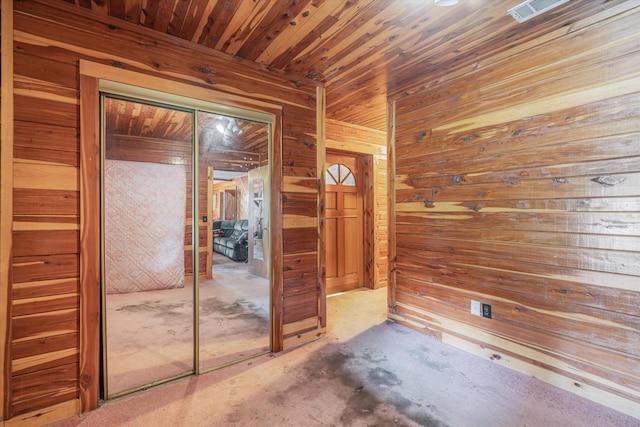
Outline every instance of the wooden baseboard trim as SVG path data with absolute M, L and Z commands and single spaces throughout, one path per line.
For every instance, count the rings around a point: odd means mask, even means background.
M 45 425 L 77 415 L 81 412 L 81 403 L 79 399 L 76 399 L 71 401 L 65 402 L 46 408 L 20 415 L 5 421 L 0 424 L 0 427 L 32 427 Z
M 326 328 L 319 328 L 310 331 L 289 337 L 284 340 L 284 351 L 316 340 L 327 334 L 326 333 Z
M 530 363 L 494 349 L 488 348 L 453 335 L 442 333 L 442 341 L 455 347 L 514 370 L 564 390 L 613 409 L 640 420 L 640 405 L 633 401 L 626 398 L 585 382 L 578 383 L 575 379 L 570 378 L 561 374 Z
M 435 322 L 425 321 L 423 316 L 428 313 L 399 303 L 407 311 L 402 314 L 389 314 L 389 318 L 410 328 L 426 334 L 432 334 L 438 328 L 436 334 L 440 340 L 447 344 L 511 369 L 557 387 L 564 390 L 608 407 L 633 417 L 640 419 L 640 407 L 635 392 L 620 385 L 614 388 L 612 383 L 596 376 L 584 372 L 578 373 L 587 379 L 583 381 L 572 377 L 570 367 L 560 362 L 555 362 L 553 358 L 531 349 L 525 356 L 525 349 L 514 343 L 511 347 L 505 345 L 505 341 L 500 343 L 498 337 L 489 335 L 484 330 L 468 325 L 463 326 L 455 321 L 432 313 Z M 464 327 L 465 335 L 450 332 L 454 330 L 461 331 Z M 548 365 L 551 369 L 540 366 L 536 362 Z M 492 339 L 493 345 L 485 344 Z M 412 312 L 420 315 L 412 316 Z M 568 372 L 565 376 L 561 371 Z
M 316 316 L 308 318 L 293 323 L 285 324 L 283 327 L 283 335 L 286 336 L 300 331 L 304 331 L 308 330 L 312 328 L 319 328 L 319 318 Z

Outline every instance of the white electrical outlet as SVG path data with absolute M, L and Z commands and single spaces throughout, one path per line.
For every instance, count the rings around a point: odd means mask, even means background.
M 473 300 L 471 300 L 470 306 L 470 310 L 471 314 L 479 316 L 481 316 L 481 303 L 477 301 Z

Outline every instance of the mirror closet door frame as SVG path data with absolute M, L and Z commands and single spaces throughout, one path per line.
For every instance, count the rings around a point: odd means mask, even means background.
M 99 96 L 125 97 L 143 103 L 154 103 L 163 106 L 193 111 L 192 176 L 192 241 L 194 293 L 193 298 L 193 327 L 194 333 L 193 370 L 164 380 L 154 382 L 152 385 L 163 383 L 181 377 L 206 372 L 212 369 L 201 369 L 199 361 L 199 316 L 198 281 L 199 277 L 198 234 L 199 213 L 198 200 L 198 171 L 199 165 L 198 156 L 199 152 L 197 124 L 199 112 L 229 115 L 266 124 L 269 138 L 269 176 L 275 170 L 280 172 L 274 175 L 276 182 L 281 182 L 281 142 L 280 133 L 276 131 L 281 121 L 281 107 L 271 106 L 263 111 L 247 109 L 252 103 L 234 96 L 224 95 L 229 105 L 218 104 L 210 101 L 163 92 L 155 88 L 146 88 L 118 82 L 98 80 Z M 281 295 L 281 274 L 270 274 L 270 333 L 271 351 L 279 351 L 282 347 L 282 338 L 281 305 L 277 302 L 276 295 Z M 103 398 L 107 396 L 108 386 L 107 379 L 106 350 L 101 351 L 102 357 L 98 364 L 102 363 L 103 388 L 100 394 Z M 272 232 L 281 227 L 280 220 L 275 219 L 275 226 L 269 231 L 279 248 L 273 248 L 281 251 L 281 239 Z M 281 259 L 271 251 L 272 272 L 281 271 Z M 270 206 L 270 217 L 279 218 L 274 213 L 281 212 L 280 202 Z M 103 142 L 99 142 L 101 163 L 104 163 L 104 135 L 100 135 Z M 102 322 L 102 345 L 105 345 L 106 326 L 104 316 L 101 316 Z M 275 188 L 272 195 L 274 201 L 279 199 L 280 188 Z M 104 254 L 103 238 L 100 238 L 100 253 Z M 103 229 L 104 220 L 101 209 L 100 229 Z M 102 296 L 101 301 L 105 301 L 104 286 L 101 285 Z M 104 277 L 102 272 L 101 283 L 104 283 Z M 105 126 L 101 126 L 102 134 Z M 108 397 L 117 397 L 120 394 Z M 266 105 L 260 105 L 261 109 Z
M 104 399 L 110 399 L 197 373 L 198 359 L 198 307 L 197 300 L 199 259 L 198 182 L 197 178 L 198 156 L 197 148 L 198 144 L 195 122 L 197 115 L 194 109 L 153 100 L 102 91 L 100 95 L 101 121 L 100 125 L 101 137 L 100 151 L 101 165 L 101 236 L 102 372 Z M 190 130 L 189 140 L 175 140 L 173 144 L 162 149 L 173 154 L 164 156 L 161 150 L 152 150 L 145 155 L 144 147 L 137 147 L 137 140 L 145 141 L 145 136 L 129 135 L 128 150 L 115 148 L 115 152 L 120 152 L 115 159 L 108 155 L 111 145 L 116 144 L 117 136 L 108 134 L 109 122 L 116 128 L 115 119 L 108 117 L 112 109 L 107 104 L 123 108 L 157 109 L 166 115 L 174 113 L 183 115 Z M 174 261 L 162 266 L 157 265 L 157 250 L 167 249 L 170 242 L 172 247 L 178 244 L 184 246 L 182 263 L 182 279 L 174 288 L 181 288 L 188 282 L 190 271 L 193 291 L 187 301 L 183 301 L 186 310 L 191 311 L 191 340 L 181 344 L 177 336 L 173 339 L 167 334 L 163 337 L 159 322 L 164 310 L 160 302 L 167 277 L 159 282 L 149 277 L 155 274 L 158 268 L 169 268 L 169 277 L 177 274 Z M 173 228 L 179 228 L 192 235 L 189 243 L 170 232 L 170 241 L 164 241 L 159 247 L 137 248 L 147 242 L 146 233 L 140 230 L 131 230 L 128 234 L 138 236 L 124 248 L 113 243 L 114 238 L 108 238 L 107 233 L 114 228 L 107 225 L 131 219 L 139 228 L 151 223 L 149 245 L 159 246 L 158 238 L 162 235 L 155 227 L 164 226 L 155 221 L 167 213 L 160 213 L 154 218 L 147 205 L 162 205 L 179 216 L 177 209 L 171 209 L 151 193 L 161 193 L 165 196 L 184 197 L 182 209 L 184 222 L 182 226 L 176 224 Z M 135 294 L 146 296 L 147 292 L 139 291 L 132 293 L 134 287 L 159 292 L 155 295 L 156 317 L 145 308 L 144 318 L 149 320 L 144 327 L 154 329 L 147 334 L 165 344 L 146 342 L 143 337 L 136 338 L 134 345 L 141 346 L 138 351 L 122 350 L 125 358 L 128 353 L 133 359 L 122 366 L 136 366 L 135 360 L 141 357 L 132 353 L 154 354 L 153 362 L 149 361 L 145 373 L 134 374 L 139 370 L 118 373 L 115 367 L 118 357 L 114 352 L 114 334 L 131 334 L 128 341 L 134 341 L 135 329 L 142 327 L 143 323 L 134 322 L 122 330 L 123 320 L 118 321 L 118 317 L 128 315 L 133 316 L 140 306 L 148 306 L 150 301 L 136 301 L 126 297 Z M 173 182 L 167 182 L 155 190 L 154 183 L 145 182 L 146 171 L 162 180 L 162 175 L 178 178 L 176 166 L 184 167 L 184 183 L 175 187 L 184 186 L 184 195 L 177 195 L 172 191 L 166 192 L 163 187 L 173 187 Z M 121 282 L 115 292 L 126 292 L 113 295 L 107 290 L 113 288 L 107 266 L 107 257 L 117 264 L 129 263 L 129 257 L 141 255 L 143 260 L 136 260 L 136 270 L 142 269 L 142 274 L 129 271 L 128 267 L 121 265 L 114 270 L 113 281 Z M 123 184 L 119 192 L 115 192 L 117 176 L 106 172 L 116 170 L 141 186 L 151 184 L 147 190 L 140 193 L 128 183 Z M 160 366 L 153 370 L 154 363 L 162 363 L 161 359 L 167 362 L 170 372 L 164 372 Z M 187 361 L 171 352 L 176 350 L 178 354 L 188 352 L 191 360 Z M 128 251 L 119 256 L 108 251 Z M 118 215 L 121 221 L 116 221 L 108 215 Z M 128 236 L 115 230 L 126 242 Z M 140 197 L 145 197 L 141 204 L 134 201 Z M 129 227 L 120 225 L 115 228 L 122 230 Z M 124 282 L 141 282 L 134 286 Z M 131 196 L 119 194 L 124 192 L 135 194 Z M 109 307 L 117 303 L 117 311 Z M 120 203 L 131 206 L 114 207 Z M 130 123 L 121 125 L 125 128 L 131 127 Z M 164 347 L 152 350 L 153 345 Z M 151 170 L 164 167 L 164 171 Z M 187 261 L 190 256 L 192 261 L 189 266 Z M 107 210 L 109 202 L 113 207 Z M 113 325 L 119 322 L 120 328 Z

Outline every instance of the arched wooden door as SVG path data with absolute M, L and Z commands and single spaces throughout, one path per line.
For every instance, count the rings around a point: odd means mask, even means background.
M 326 195 L 326 272 L 327 294 L 344 291 L 361 287 L 364 283 L 363 250 L 364 246 L 363 237 L 363 194 L 361 158 L 356 156 L 331 154 L 327 152 Z

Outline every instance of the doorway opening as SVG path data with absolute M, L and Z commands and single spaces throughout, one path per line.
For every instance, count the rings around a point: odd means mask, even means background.
M 272 343 L 270 253 L 268 243 L 271 127 L 270 116 L 216 105 L 191 107 L 186 103 L 167 103 L 153 99 L 104 92 L 101 96 L 102 280 L 103 357 L 102 395 L 108 399 L 189 375 L 202 373 L 272 351 Z M 216 184 L 234 182 L 233 199 L 224 200 Z M 258 252 L 258 227 L 260 232 L 260 275 L 249 267 Z M 258 201 L 254 189 L 260 187 L 259 212 L 253 207 Z M 228 215 L 222 216 L 220 207 L 224 202 Z
M 333 294 L 363 287 L 374 289 L 371 269 L 374 262 L 370 239 L 375 235 L 372 208 L 373 201 L 372 186 L 369 180 L 372 175 L 372 163 L 367 155 L 330 150 L 326 155 L 325 196 L 325 212 L 326 224 L 325 241 L 326 281 L 327 295 Z

